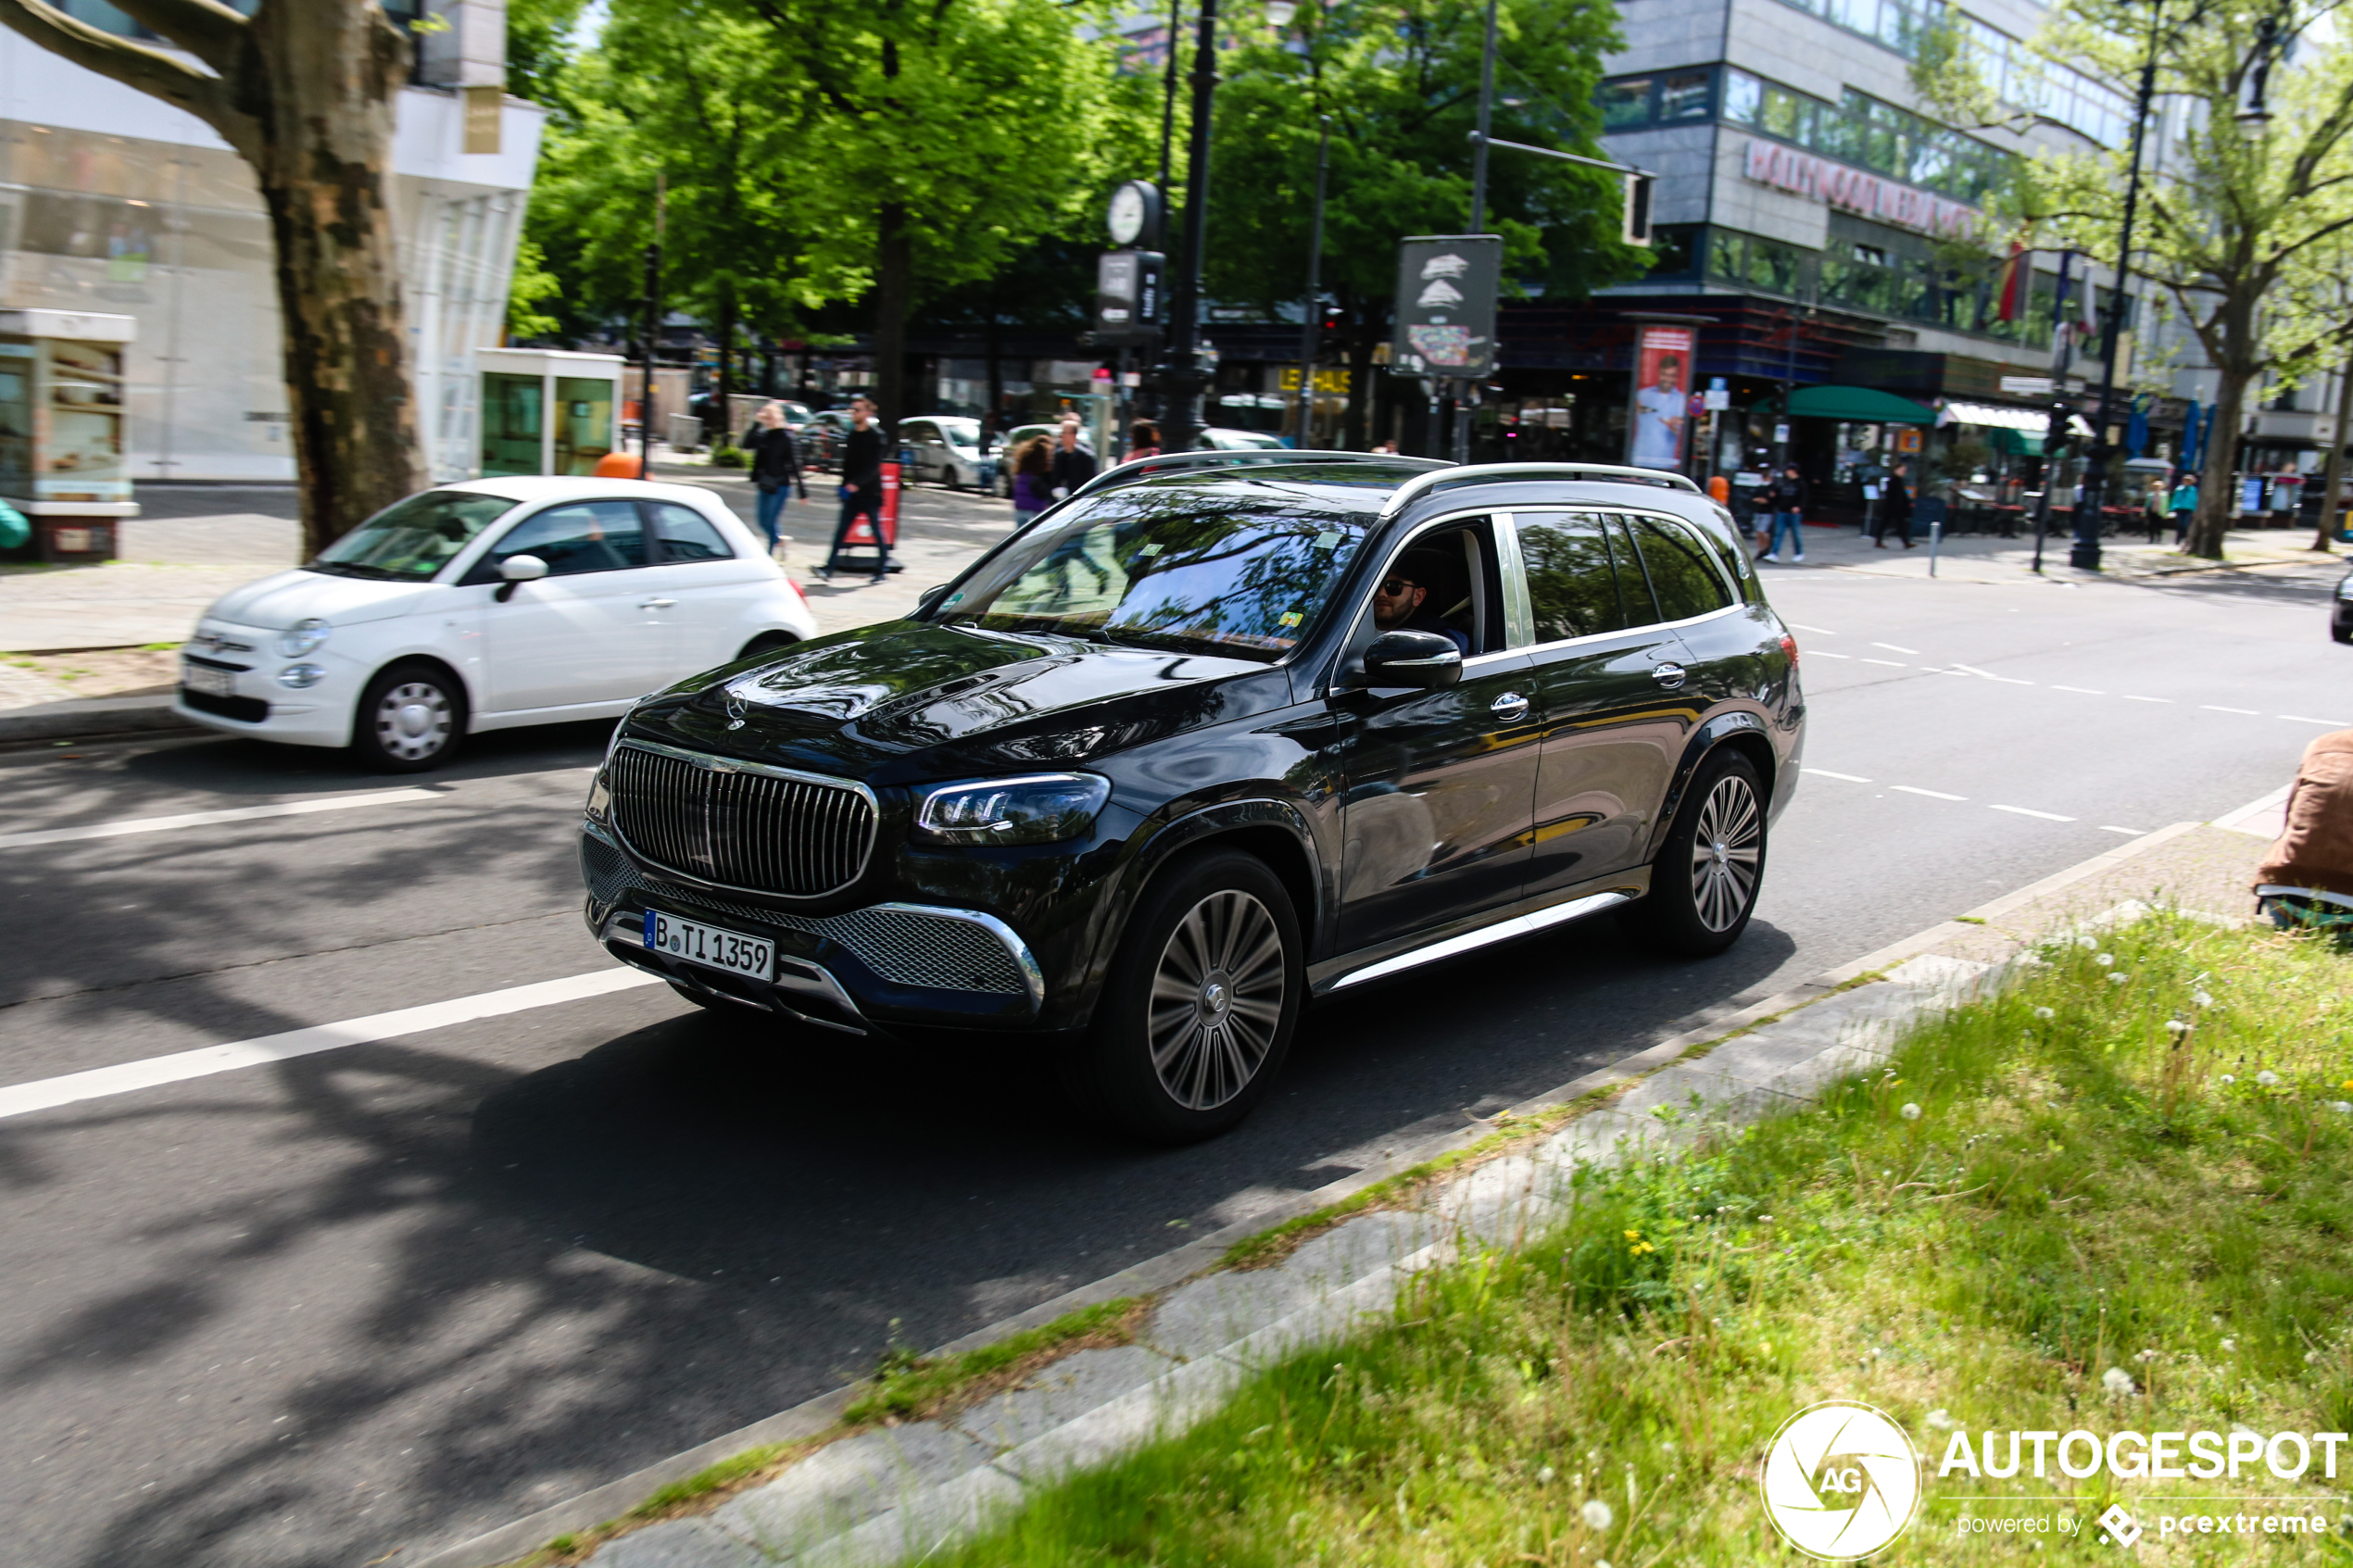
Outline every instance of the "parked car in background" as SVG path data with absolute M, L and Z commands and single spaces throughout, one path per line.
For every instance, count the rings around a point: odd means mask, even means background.
M 1195 443 L 1195 450 L 1283 450 L 1286 445 L 1279 436 L 1268 433 L 1239 429 L 1212 427 L 1202 431 Z
M 1726 514 L 1680 477 L 1540 462 L 1462 468 L 1358 454 L 1176 453 L 1112 469 L 895 620 L 736 663 L 653 695 L 630 711 L 587 795 L 580 845 L 589 929 L 610 952 L 714 1010 L 763 1012 L 859 1036 L 958 1029 L 1015 1082 L 1070 1082 L 1103 1121 L 1154 1142 L 1194 1140 L 1231 1127 L 1268 1093 L 1308 999 L 1610 910 L 1657 951 L 1695 959 L 1740 939 L 1762 885 L 1768 830 L 1798 784 L 1806 716 L 1795 641 L 1771 608 Z
M 993 482 L 995 493 L 1000 496 L 1010 498 L 1014 453 L 1028 440 L 1040 435 L 1055 438 L 1060 425 L 1054 422 L 1032 422 L 1016 426 L 1007 433 L 994 453 L 999 465 Z
M 935 481 L 953 489 L 987 489 L 995 477 L 997 458 L 982 452 L 980 424 L 976 419 L 956 416 L 924 416 L 900 420 L 897 434 L 900 447 L 909 455 L 910 470 L 906 477 L 914 482 Z
M 802 464 L 809 469 L 831 471 L 838 468 L 842 442 L 851 424 L 851 411 L 847 408 L 831 408 L 813 413 L 795 431 Z
M 516 476 L 450 483 L 404 498 L 337 540 L 307 565 L 245 584 L 212 603 L 184 646 L 176 713 L 218 731 L 300 746 L 350 747 L 361 763 L 384 771 L 418 771 L 447 760 L 471 732 L 620 715 L 639 696 L 700 671 L 815 636 L 815 621 L 799 591 L 715 493 L 698 486 L 595 478 Z

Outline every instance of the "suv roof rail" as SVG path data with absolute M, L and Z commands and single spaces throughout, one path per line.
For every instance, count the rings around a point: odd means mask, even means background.
M 1439 460 L 1368 452 L 1256 448 L 1172 453 L 1131 459 L 1101 472 L 1072 492 L 1072 498 L 1176 471 L 1232 467 L 1326 463 L 1403 464 L 1440 470 L 1450 466 Z
M 1391 495 L 1382 510 L 1384 518 L 1395 515 L 1413 500 L 1456 481 L 1474 482 L 1511 479 L 1572 478 L 1593 479 L 1608 483 L 1629 483 L 1701 494 L 1700 486 L 1684 475 L 1664 470 L 1617 465 L 1536 461 L 1453 466 L 1416 475 Z

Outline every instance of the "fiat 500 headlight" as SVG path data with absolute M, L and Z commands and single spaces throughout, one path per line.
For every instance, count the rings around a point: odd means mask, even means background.
M 283 656 L 291 659 L 298 659 L 314 651 L 328 641 L 333 630 L 330 622 L 322 619 L 309 618 L 302 621 L 280 634 L 277 640 L 278 649 Z
M 2341 599 L 2353 600 L 2353 574 L 2340 582 L 2336 591 L 2336 596 Z
M 1058 842 L 1077 836 L 1088 829 L 1109 797 L 1110 781 L 1089 773 L 1055 773 L 952 784 L 932 789 L 924 799 L 916 819 L 918 834 L 937 842 L 969 845 L 1034 845 Z

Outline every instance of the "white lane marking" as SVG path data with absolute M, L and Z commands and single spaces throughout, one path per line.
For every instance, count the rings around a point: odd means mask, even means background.
M 2259 716 L 2259 710 L 2247 709 L 2216 705 L 2201 705 L 2202 709 L 2248 716 Z
M 2156 703 L 2171 703 L 2174 699 L 2153 696 L 2125 694 L 2122 700 L 2128 700 Z
M 1832 658 L 1843 659 L 1851 659 L 1853 656 L 1819 649 L 1810 649 L 1806 651 L 1805 657 L 1811 658 Z
M 632 969 L 615 968 L 245 1040 L 203 1047 L 0 1088 L 0 1119 L 330 1050 L 661 983 L 656 975 Z
M 1967 798 L 1961 796 L 1912 786 L 1899 785 L 1888 786 L 1898 791 L 1951 801 L 1961 801 Z
M 1801 623 L 1790 622 L 1788 624 L 1794 630 L 1803 631 L 1817 634 L 1827 635 L 1836 635 L 1841 634 L 1828 629 L 1806 625 Z
M 1954 666 L 1954 670 L 2002 684 L 2033 684 L 2036 683 L 2020 678 L 2005 677 L 1977 668 L 1956 662 Z
M 1860 661 L 1895 668 L 1907 668 L 1902 662 L 1865 657 Z
M 1801 772 L 1859 784 L 1868 784 L 1874 782 L 1869 779 L 1816 768 L 1803 767 Z
M 2276 716 L 2284 721 L 2297 722 L 2318 724 L 2334 729 L 2350 727 L 2338 721 L 2287 714 L 2280 714 Z
M 2145 834 L 2145 831 L 2135 828 L 2113 825 L 2104 825 L 2098 830 L 2141 837 Z
M 2077 687 L 2067 685 L 2054 684 L 2050 689 L 2083 695 L 2107 695 L 2104 691 L 2096 689 Z
M 2064 822 L 2077 821 L 2073 817 L 2031 809 L 1998 804 L 1988 807 L 1992 809 L 2032 817 L 2039 819 Z
M 1920 655 L 1920 651 L 1899 646 L 1881 642 L 1873 642 L 1869 646 L 1917 657 Z
M 448 799 L 445 792 L 411 787 L 243 808 L 225 809 L 157 817 L 127 819 L 74 827 L 0 834 L 0 848 L 12 847 L 176 830 L 205 825 L 330 811 L 416 800 Z

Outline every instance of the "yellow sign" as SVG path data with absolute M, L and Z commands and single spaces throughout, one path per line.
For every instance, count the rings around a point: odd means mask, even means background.
M 501 131 L 504 88 L 496 85 L 464 87 L 463 152 L 470 155 L 497 154 L 501 151 Z
M 1351 391 L 1352 372 L 1346 369 L 1327 370 L 1320 369 L 1315 371 L 1314 389 L 1317 394 L 1345 395 Z M 1278 374 L 1278 390 L 1289 393 L 1297 391 L 1300 383 L 1300 369 L 1295 365 L 1283 368 Z

